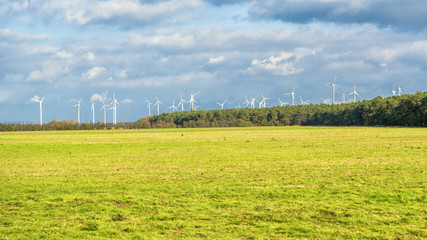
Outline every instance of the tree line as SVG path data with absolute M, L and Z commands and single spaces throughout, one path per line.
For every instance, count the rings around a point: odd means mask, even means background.
M 423 127 L 427 126 L 427 92 L 418 92 L 414 94 L 389 97 L 385 98 L 379 97 L 369 100 L 365 100 L 361 102 L 334 105 L 326 104 L 290 106 L 277 106 L 268 108 L 211 110 L 205 111 L 177 112 L 140 119 L 136 123 L 143 127 L 234 127 L 257 126 L 281 126 L 304 125 L 347 126 L 406 126 Z
M 55 120 L 45 125 L 29 124 L 0 124 L 0 131 L 27 131 L 50 130 L 78 130 L 123 129 L 164 128 L 222 127 L 278 126 L 293 126 L 297 125 L 306 126 L 396 126 L 427 127 L 427 92 L 416 92 L 418 93 L 384 98 L 380 97 L 359 102 L 344 104 L 317 104 L 294 106 L 278 106 L 267 108 L 258 108 L 254 109 L 244 108 L 240 109 L 206 110 L 177 112 L 145 117 L 131 123 L 120 123 L 116 125 L 100 123 L 93 124 L 87 123 L 76 123 L 72 121 L 59 121 Z

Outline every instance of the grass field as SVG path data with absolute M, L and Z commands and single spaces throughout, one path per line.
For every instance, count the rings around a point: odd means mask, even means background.
M 427 128 L 286 127 L 282 128 L 187 129 L 129 131 L 55 132 L 20 132 L 0 133 L 0 239 L 104 239 L 108 238 L 127 239 L 169 239 L 173 238 L 200 239 L 280 239 L 287 238 L 332 239 L 427 239 Z

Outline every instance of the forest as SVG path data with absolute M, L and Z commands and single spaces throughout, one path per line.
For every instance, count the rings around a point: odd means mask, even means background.
M 327 126 L 404 126 L 423 127 L 427 126 L 427 92 L 418 92 L 414 94 L 389 97 L 385 98 L 379 97 L 369 100 L 353 103 L 334 105 L 326 104 L 290 106 L 276 106 L 268 108 L 245 109 L 234 109 L 182 112 L 169 113 L 140 119 L 135 124 L 137 128 L 152 127 L 152 128 L 185 127 L 237 127 L 260 126 L 284 126 L 303 125 L 307 126 L 311 125 L 316 126 L 322 125 Z
M 72 130 L 125 129 L 162 128 L 184 128 L 207 127 L 240 127 L 265 126 L 381 126 L 427 127 L 427 92 L 416 92 L 418 93 L 384 98 L 380 97 L 359 102 L 343 104 L 316 104 L 292 106 L 277 106 L 266 108 L 258 108 L 252 109 L 248 108 L 234 109 L 188 111 L 169 113 L 146 117 L 130 123 L 119 123 L 115 126 L 111 124 L 98 123 L 94 124 L 88 123 L 76 123 L 72 121 L 63 121 L 55 120 L 44 125 L 34 124 L 0 124 L 0 131 L 28 131 L 51 130 Z

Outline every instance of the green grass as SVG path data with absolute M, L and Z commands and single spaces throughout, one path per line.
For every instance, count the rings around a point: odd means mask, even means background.
M 427 128 L 360 128 L 338 127 L 287 127 L 283 128 L 186 129 L 130 131 L 55 132 L 22 132 L 0 133 L 0 239 L 104 239 L 108 238 L 125 239 L 284 239 L 300 238 L 311 239 L 414 239 L 427 238 L 427 183 Z

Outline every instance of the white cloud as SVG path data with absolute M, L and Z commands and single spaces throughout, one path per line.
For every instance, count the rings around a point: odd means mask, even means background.
M 301 54 L 297 54 L 284 52 L 280 52 L 278 56 L 272 56 L 266 59 L 261 60 L 255 59 L 252 60 L 252 65 L 248 68 L 248 72 L 252 73 L 258 70 L 262 70 L 270 72 L 275 75 L 288 75 L 300 73 L 305 69 L 295 67 L 295 63 L 299 61 L 302 56 Z
M 70 99 L 69 99 L 65 101 L 67 104 L 71 104 L 76 103 L 80 100 L 76 98 L 72 98 Z
M 91 52 L 88 52 L 84 57 L 86 60 L 91 61 L 95 59 L 95 55 Z
M 94 67 L 92 68 L 85 73 L 82 73 L 83 78 L 92 79 L 97 78 L 102 72 L 106 71 L 106 69 L 102 67 Z
M 122 70 L 120 71 L 116 71 L 115 75 L 122 78 L 126 78 L 127 76 L 127 71 L 126 70 Z
M 21 11 L 27 9 L 29 5 L 29 1 L 20 1 L 22 2 L 16 1 L 10 1 L 9 3 L 12 10 L 17 11 Z
M 150 87 L 169 86 L 176 86 L 178 85 L 197 81 L 199 83 L 212 81 L 213 77 L 212 73 L 204 72 L 187 72 L 189 73 L 184 73 L 177 76 L 152 76 L 143 78 L 135 79 L 131 79 L 123 81 L 117 82 L 110 81 L 106 81 L 101 84 L 104 86 L 111 86 L 125 88 L 130 88 L 142 86 Z
M 410 59 L 411 64 L 414 65 L 414 59 L 416 63 L 425 68 L 427 67 L 427 41 L 415 41 L 415 42 L 396 45 L 391 47 L 384 46 L 379 46 L 373 47 L 364 53 L 366 58 L 377 62 L 384 67 L 383 65 L 387 66 L 393 63 L 397 62 L 401 62 Z
M 3 78 L 5 82 L 19 82 L 24 79 L 24 76 L 21 74 L 5 74 L 4 78 Z
M 177 14 L 181 14 L 191 9 L 199 7 L 203 5 L 202 1 L 198 0 L 179 0 L 157 1 L 153 3 L 139 3 L 141 1 L 133 0 L 82 1 L 76 0 L 68 1 L 57 1 L 47 3 L 42 7 L 42 11 L 48 14 L 53 12 L 62 11 L 67 21 L 71 22 L 75 22 L 81 25 L 92 24 L 90 23 L 100 24 L 110 21 L 109 24 L 111 24 L 110 20 L 115 19 L 115 24 L 127 23 L 127 25 L 133 22 L 147 22 L 160 17 L 167 18 Z
M 0 29 L 0 39 L 2 38 L 9 39 L 15 41 L 41 41 L 50 39 L 50 36 L 47 34 L 35 34 L 37 35 L 25 33 L 9 29 Z
M 57 78 L 70 72 L 70 64 L 69 60 L 64 61 L 58 60 L 55 61 L 51 60 L 46 60 L 45 62 L 41 61 L 40 66 L 41 64 L 41 67 L 37 67 L 38 69 L 31 71 L 25 79 L 26 82 L 46 82 L 51 83 L 57 80 Z
M 330 69 L 334 70 L 341 69 L 339 70 L 352 69 L 366 69 L 372 67 L 369 63 L 364 62 L 363 60 L 351 61 L 346 61 L 342 60 L 337 62 L 332 62 L 327 65 Z
M 236 30 L 231 30 L 225 27 L 201 26 L 203 27 L 195 27 L 175 29 L 173 28 L 162 28 L 151 31 L 146 31 L 143 33 L 133 32 L 128 36 L 127 41 L 130 45 L 155 47 L 166 50 L 189 50 L 193 52 L 201 51 L 210 52 L 214 51 L 218 52 L 233 51 L 237 52 L 244 51 L 259 51 L 261 48 L 264 51 L 276 51 L 283 48 L 290 49 L 297 47 L 316 45 L 326 45 L 330 43 L 332 38 L 335 41 L 348 41 L 348 35 L 331 34 L 331 32 L 318 30 L 298 30 L 282 29 L 278 30 L 272 29 L 254 30 L 256 29 Z
M 136 45 L 159 46 L 170 48 L 178 47 L 181 48 L 189 48 L 195 45 L 195 41 L 194 37 L 190 34 L 183 33 L 179 32 L 171 32 L 167 31 L 165 32 L 161 31 L 152 36 L 148 36 L 136 33 L 131 34 L 129 41 L 132 44 Z
M 32 71 L 28 76 L 25 81 L 30 82 L 35 82 L 42 81 L 43 79 L 43 75 L 40 70 L 34 70 L 36 71 Z
M 70 59 L 74 57 L 74 54 L 69 52 L 63 51 L 58 51 L 60 52 L 56 52 L 54 55 L 55 57 L 60 58 L 66 59 Z
M 224 61 L 227 59 L 223 56 L 218 56 L 220 57 L 212 57 L 209 59 L 209 63 L 212 64 L 216 64 Z
M 40 97 L 36 95 L 34 97 L 29 100 L 32 102 L 39 102 L 40 101 Z
M 90 102 L 93 102 L 98 101 L 102 103 L 103 103 L 107 100 L 107 96 L 108 92 L 107 91 L 101 94 L 96 93 L 91 96 L 90 98 Z
M 121 103 L 124 104 L 128 104 L 134 102 L 130 99 L 126 98 L 122 100 Z

